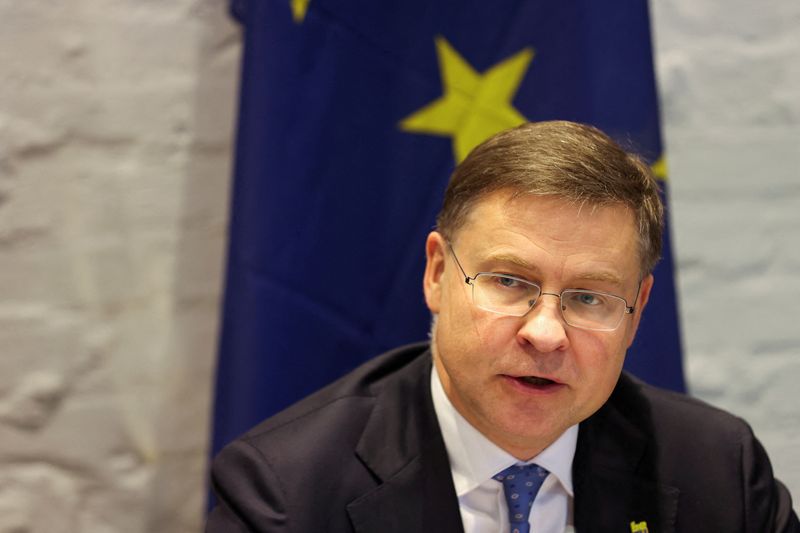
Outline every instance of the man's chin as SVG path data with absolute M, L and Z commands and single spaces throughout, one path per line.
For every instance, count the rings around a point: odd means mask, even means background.
M 512 421 L 508 420 L 498 421 L 498 426 L 503 428 L 502 434 L 497 434 L 495 438 L 489 437 L 494 443 L 518 459 L 523 460 L 528 460 L 537 455 L 554 442 L 568 429 L 569 425 L 560 424 L 550 420 L 534 419 L 516 419 Z

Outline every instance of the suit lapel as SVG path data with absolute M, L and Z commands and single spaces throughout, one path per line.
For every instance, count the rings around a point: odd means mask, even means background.
M 650 533 L 670 533 L 674 531 L 679 492 L 676 488 L 659 483 L 655 469 L 657 449 L 649 435 L 650 418 L 644 402 L 639 402 L 634 388 L 623 375 L 610 400 L 594 415 L 581 424 L 575 458 L 573 464 L 573 477 L 575 489 L 575 510 L 574 514 L 576 530 L 581 532 L 630 531 L 646 531 Z
M 446 450 L 436 418 L 430 392 L 431 359 L 429 354 L 419 358 L 402 378 L 391 384 L 379 394 L 376 404 L 356 449 L 357 455 L 378 481 L 377 487 L 349 504 L 346 508 L 357 533 L 382 533 L 418 531 L 435 531 L 443 533 L 463 533 L 456 494 L 453 485 Z

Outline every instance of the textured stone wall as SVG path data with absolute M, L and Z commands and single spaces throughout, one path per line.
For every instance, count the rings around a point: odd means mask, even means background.
M 651 1 L 657 63 L 672 194 L 672 226 L 677 256 L 680 303 L 688 378 L 692 393 L 748 419 L 770 454 L 776 472 L 793 492 L 795 509 L 800 509 L 800 282 L 800 31 L 800 3 L 789 0 L 759 2 L 733 0 L 722 3 L 703 0 Z
M 204 463 L 230 171 L 230 143 L 236 99 L 240 34 L 227 17 L 225 0 L 69 0 L 1 0 L 0 5 L 0 356 L 0 533 L 198 532 L 200 528 Z
M 240 43 L 238 29 L 227 19 L 224 0 L 73 0 L 69 2 L 0 0 L 0 350 L 0 533 L 200 532 L 210 388 L 216 337 Z M 800 329 L 793 324 L 800 311 L 800 85 L 800 3 L 790 0 L 757 3 L 731 0 L 723 6 L 706 0 L 652 2 L 667 149 L 671 173 L 672 211 L 688 375 L 693 393 L 747 418 L 763 440 L 781 476 L 800 500 Z

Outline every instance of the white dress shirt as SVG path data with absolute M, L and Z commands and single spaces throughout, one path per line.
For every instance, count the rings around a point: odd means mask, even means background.
M 468 422 L 454 407 L 444 391 L 435 366 L 432 370 L 431 387 L 434 406 L 450 461 L 451 470 L 465 533 L 509 533 L 508 508 L 504 497 L 502 483 L 491 478 L 510 465 L 535 463 L 545 468 L 550 472 L 536 497 L 529 518 L 532 533 L 561 533 L 573 531 L 573 505 L 572 464 L 577 443 L 578 425 L 570 427 L 552 444 L 531 460 L 523 463 L 493 443 Z

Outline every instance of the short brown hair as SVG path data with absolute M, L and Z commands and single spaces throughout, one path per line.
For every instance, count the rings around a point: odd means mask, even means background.
M 565 121 L 551 121 L 525 124 L 497 134 L 474 149 L 454 171 L 446 190 L 442 209 L 437 217 L 437 230 L 450 240 L 463 223 L 477 201 L 496 191 L 509 190 L 515 195 L 527 194 L 560 197 L 581 205 L 598 206 L 621 204 L 632 210 L 639 231 L 641 276 L 651 273 L 660 256 L 662 247 L 663 210 L 657 183 L 648 165 L 638 157 L 625 151 L 609 137 L 594 127 Z

